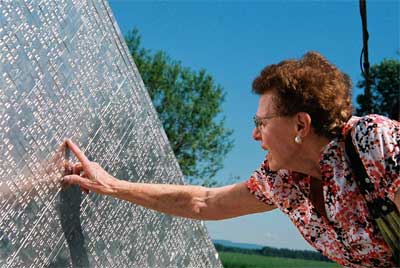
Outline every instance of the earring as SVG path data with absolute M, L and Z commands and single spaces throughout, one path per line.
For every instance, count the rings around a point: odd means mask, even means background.
M 298 144 L 301 144 L 302 142 L 302 140 L 300 136 L 296 136 L 295 138 L 295 142 Z

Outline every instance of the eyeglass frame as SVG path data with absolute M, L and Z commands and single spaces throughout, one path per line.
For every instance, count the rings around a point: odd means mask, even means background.
M 280 117 L 282 115 L 273 115 L 262 117 L 258 117 L 256 114 L 253 118 L 253 122 L 254 122 L 256 128 L 259 129 L 260 129 L 260 127 L 265 125 L 264 122 L 264 120 L 268 120 L 276 117 Z

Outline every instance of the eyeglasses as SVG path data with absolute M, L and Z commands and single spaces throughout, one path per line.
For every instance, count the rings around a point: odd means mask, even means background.
M 265 125 L 266 120 L 273 119 L 271 118 L 279 117 L 279 115 L 273 115 L 262 117 L 258 117 L 256 114 L 253 118 L 254 123 L 256 128 L 258 128 L 259 130 L 260 127 Z

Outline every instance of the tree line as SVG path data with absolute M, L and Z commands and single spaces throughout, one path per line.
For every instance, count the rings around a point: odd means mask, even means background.
M 215 243 L 216 250 L 219 252 L 230 252 L 246 254 L 251 254 L 267 256 L 272 257 L 291 258 L 295 259 L 312 260 L 318 261 L 333 262 L 319 252 L 316 252 L 308 250 L 297 250 L 287 249 L 283 248 L 281 249 L 270 247 L 264 247 L 260 249 L 247 249 L 235 247 L 220 245 L 222 244 Z

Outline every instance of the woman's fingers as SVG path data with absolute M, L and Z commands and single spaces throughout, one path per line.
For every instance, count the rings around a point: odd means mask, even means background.
M 64 176 L 62 183 L 62 188 L 65 189 L 69 187 L 70 185 L 74 184 L 78 184 L 81 190 L 87 194 L 89 194 L 89 189 L 83 185 L 85 185 L 89 183 L 86 181 L 87 179 L 79 175 L 82 169 L 82 165 L 80 163 L 78 164 L 71 164 L 73 168 L 72 167 L 74 174 Z M 77 173 L 74 172 L 79 172 Z
M 69 184 L 74 184 L 83 185 L 87 184 L 88 179 L 82 177 L 74 174 L 75 175 L 68 175 L 63 177 L 63 182 Z
M 76 175 L 80 175 L 82 173 L 83 169 L 83 165 L 80 163 L 73 163 L 66 161 L 64 165 L 64 176 L 69 175 L 75 174 Z
M 101 193 L 102 191 L 102 186 L 95 182 L 89 179 L 76 175 L 68 175 L 63 178 L 63 183 L 67 184 L 68 185 L 75 184 L 80 186 L 81 190 L 87 193 L 89 193 L 90 190 L 95 192 L 97 193 Z
M 78 159 L 84 166 L 90 164 L 90 162 L 89 160 L 79 148 L 78 146 L 73 143 L 70 139 L 67 139 L 66 142 L 68 147 L 74 154 Z
M 113 181 L 110 177 L 108 173 L 98 164 L 89 160 L 79 148 L 76 144 L 74 144 L 70 139 L 66 139 L 65 143 L 81 163 L 67 163 L 68 168 L 66 168 L 67 171 L 63 179 L 63 183 L 68 185 L 73 184 L 79 185 L 82 191 L 87 192 L 88 194 L 89 190 L 97 193 L 107 193 L 111 192 L 110 188 Z
M 83 170 L 83 165 L 81 163 L 77 163 L 75 164 L 74 164 L 72 168 L 73 174 L 78 175 L 80 175 Z

